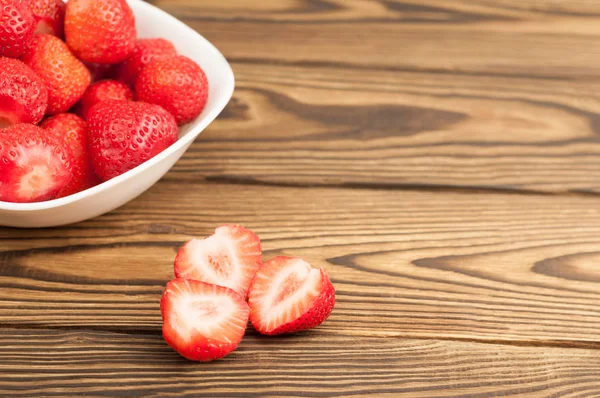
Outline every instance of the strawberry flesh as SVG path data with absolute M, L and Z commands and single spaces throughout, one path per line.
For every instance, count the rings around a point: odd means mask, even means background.
M 55 198 L 59 191 L 68 185 L 72 177 L 70 171 L 72 160 L 72 154 L 59 140 L 47 135 L 44 131 L 33 125 L 20 124 L 0 130 L 0 201 L 22 203 L 43 201 Z
M 242 297 L 246 298 L 249 286 L 254 276 L 260 267 L 262 260 L 262 251 L 259 237 L 251 231 L 243 227 L 234 225 L 226 225 L 216 229 L 215 234 L 203 240 L 193 239 L 181 248 L 175 259 L 175 276 L 182 278 L 189 278 L 230 288 L 239 293 Z
M 316 327 L 325 321 L 331 313 L 335 304 L 335 290 L 324 270 L 312 268 L 309 263 L 299 258 L 283 257 L 276 257 L 263 265 L 254 279 L 250 288 L 248 300 L 251 310 L 250 319 L 256 330 L 263 334 L 272 335 L 291 333 Z
M 247 303 L 234 291 L 224 287 L 213 285 L 198 281 L 185 279 L 175 279 L 168 283 L 161 300 L 161 310 L 163 322 L 163 336 L 166 342 L 176 351 L 189 360 L 205 362 L 223 358 L 237 348 L 245 332 L 248 320 L 249 310 Z

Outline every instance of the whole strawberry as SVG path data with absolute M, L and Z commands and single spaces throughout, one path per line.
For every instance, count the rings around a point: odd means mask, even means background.
M 184 56 L 178 56 L 171 58 L 155 61 L 147 65 L 140 74 L 136 83 L 136 90 L 139 100 L 160 105 L 176 117 L 177 124 L 182 125 L 192 121 L 201 113 L 207 103 L 208 93 L 208 83 L 205 73 L 194 61 Z
M 48 93 L 44 81 L 32 69 L 22 62 L 15 59 L 0 57 L 0 128 L 20 123 L 28 123 L 37 124 L 43 117 L 47 107 L 48 101 Z
M 28 124 L 20 124 L 4 129 L 0 129 L 0 191 L 0 201 L 23 203 L 49 200 L 55 198 L 59 192 L 67 186 L 71 180 L 71 166 L 73 162 L 73 155 L 64 145 L 63 141 L 49 135 L 39 127 Z
M 113 80 L 105 80 L 93 84 L 87 89 L 79 104 L 78 113 L 83 119 L 87 120 L 90 109 L 97 104 L 104 101 L 112 100 L 131 101 L 134 97 L 133 91 L 128 86 L 121 82 Z
M 97 174 L 105 181 L 118 176 L 134 168 L 152 158 L 177 141 L 178 135 L 178 130 L 176 122 L 171 114 L 159 106 L 142 102 L 106 101 L 98 104 L 92 108 L 88 115 L 88 121 L 90 140 L 90 147 L 92 163 Z
M 42 33 L 51 34 L 56 36 L 62 38 L 64 34 L 64 19 L 66 4 L 61 0 L 29 0 L 30 6 L 36 22 L 36 33 Z
M 47 113 L 52 115 L 67 112 L 82 96 L 91 82 L 90 72 L 70 51 L 66 44 L 55 36 L 44 34 L 35 36 L 29 48 L 23 56 L 23 61 L 42 77 L 48 90 L 49 95 Z
M 121 81 L 133 87 L 134 87 L 140 72 L 145 66 L 154 61 L 173 57 L 177 56 L 177 52 L 172 43 L 164 39 L 158 38 L 156 39 L 142 39 L 138 40 L 133 51 L 128 59 L 119 65 L 117 72 L 117 78 Z
M 136 37 L 135 17 L 132 10 L 125 0 L 70 0 L 67 4 L 65 19 L 65 34 L 67 43 L 75 55 L 83 61 L 91 63 L 114 64 L 124 61 L 129 57 L 135 45 Z
M 23 0 L 0 0 L 0 56 L 14 58 L 18 58 L 23 54 L 33 38 L 36 27 L 36 22 L 27 1 Z
M 94 172 L 89 154 L 88 145 L 88 134 L 86 122 L 74 114 L 60 114 L 46 120 L 41 124 L 41 128 L 63 142 L 71 151 L 73 155 L 73 160 L 71 168 L 72 180 L 68 185 L 58 192 L 57 198 L 65 197 L 85 190 L 99 184 L 100 180 Z

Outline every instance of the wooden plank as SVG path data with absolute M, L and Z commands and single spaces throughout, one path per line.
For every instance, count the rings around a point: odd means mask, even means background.
M 384 338 L 357 338 L 313 332 L 282 338 L 262 338 L 253 333 L 246 336 L 238 350 L 224 360 L 208 364 L 189 363 L 170 350 L 158 335 L 127 335 L 115 333 L 64 331 L 12 330 L 0 330 L 0 395 L 9 397 L 83 395 L 87 396 L 224 397 L 312 396 L 466 397 L 510 396 L 515 397 L 573 397 L 596 396 L 600 394 L 600 385 L 597 380 L 600 369 L 600 357 L 597 350 L 503 346 L 462 342 Z
M 237 180 L 300 185 L 335 184 L 399 187 L 417 185 L 430 185 L 496 188 L 555 192 L 575 191 L 600 192 L 600 101 L 596 100 L 600 91 L 600 81 L 543 80 L 419 72 L 379 71 L 375 73 L 345 68 L 334 69 L 329 67 L 235 63 L 238 86 L 234 99 L 225 112 L 194 144 L 169 177 L 181 180 Z
M 178 179 L 238 180 L 301 185 L 459 186 L 555 192 L 579 191 L 600 192 L 600 53 L 599 2 L 546 0 L 522 2 L 514 0 L 421 0 L 290 0 L 207 2 L 188 0 L 156 0 L 151 2 L 185 21 L 216 44 L 233 63 L 237 82 L 236 96 L 221 118 L 206 131 L 176 168 Z
M 600 276 L 597 269 L 600 241 L 600 215 L 596 198 L 551 196 L 317 188 L 276 188 L 261 186 L 178 183 L 162 181 L 136 201 L 113 213 L 69 228 L 39 230 L 0 229 L 0 327 L 86 328 L 102 330 L 156 333 L 160 330 L 159 298 L 163 286 L 173 275 L 172 264 L 177 248 L 192 236 L 207 236 L 218 224 L 238 222 L 256 231 L 263 240 L 265 259 L 277 255 L 296 255 L 328 270 L 338 291 L 338 304 L 331 318 L 321 328 L 322 333 L 358 337 L 397 337 L 498 340 L 537 344 L 600 347 Z
M 369 67 L 380 66 L 399 68 L 458 70 L 470 72 L 544 76 L 562 75 L 597 77 L 600 51 L 595 44 L 600 34 L 596 20 L 600 15 L 600 4 L 588 1 L 558 2 L 551 0 L 531 2 L 476 0 L 462 0 L 450 2 L 443 0 L 416 1 L 412 0 L 272 0 L 258 6 L 251 0 L 239 0 L 231 2 L 203 2 L 192 0 L 154 0 L 149 1 L 188 23 L 212 41 L 230 57 L 239 58 L 340 63 L 347 63 Z

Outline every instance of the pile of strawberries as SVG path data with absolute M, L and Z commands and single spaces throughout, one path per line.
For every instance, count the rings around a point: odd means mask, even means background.
M 172 43 L 161 38 L 137 40 L 135 17 L 126 0 L 71 0 L 66 4 L 61 0 L 0 0 L 0 201 L 24 203 L 44 201 L 67 196 L 82 191 L 127 172 L 160 153 L 178 139 L 178 127 L 195 119 L 206 106 L 208 95 L 208 81 L 202 69 L 191 59 L 179 55 Z
M 215 234 L 203 240 L 193 239 L 180 249 L 175 260 L 175 279 L 168 283 L 161 300 L 161 310 L 163 321 L 163 337 L 170 346 L 187 359 L 199 361 L 210 361 L 224 357 L 237 348 L 245 332 L 249 320 L 258 332 L 268 335 L 276 335 L 314 328 L 324 322 L 330 315 L 335 304 L 335 290 L 324 270 L 312 268 L 305 260 L 291 257 L 276 257 L 263 264 L 261 243 L 258 236 L 246 228 L 235 225 L 226 225 L 216 229 Z

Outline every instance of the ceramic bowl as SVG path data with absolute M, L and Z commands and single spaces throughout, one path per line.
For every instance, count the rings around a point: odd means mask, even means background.
M 204 70 L 210 83 L 208 102 L 201 115 L 193 122 L 180 128 L 179 138 L 176 143 L 149 161 L 122 175 L 95 187 L 71 196 L 46 202 L 23 204 L 0 202 L 0 225 L 25 228 L 50 227 L 71 224 L 95 217 L 117 208 L 132 200 L 148 189 L 167 173 L 185 152 L 194 140 L 222 111 L 231 98 L 234 88 L 234 76 L 231 68 L 224 56 L 208 41 L 192 29 L 168 14 L 155 7 L 140 0 L 128 0 L 135 14 L 139 38 L 166 38 L 174 44 L 179 53 L 196 61 Z

